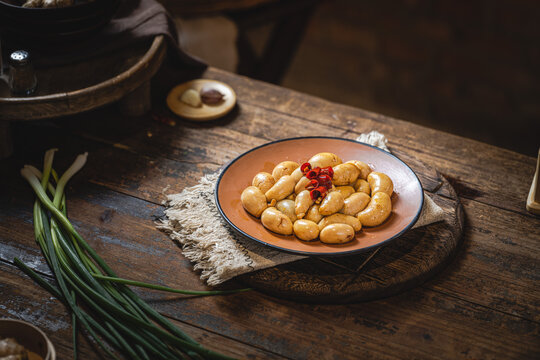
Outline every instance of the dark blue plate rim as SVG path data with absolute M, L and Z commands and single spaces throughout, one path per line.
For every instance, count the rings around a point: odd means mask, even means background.
M 336 137 L 318 136 L 306 136 L 302 137 L 298 137 L 282 139 L 269 142 L 253 148 L 241 154 L 229 162 L 223 169 L 220 174 L 216 183 L 214 194 L 216 205 L 218 210 L 221 215 L 232 228 L 242 235 L 250 239 L 278 250 L 293 254 L 309 256 L 322 256 L 333 257 L 350 255 L 358 253 L 366 252 L 379 247 L 401 236 L 417 222 L 422 210 L 424 202 L 424 192 L 420 180 L 414 171 L 403 161 L 396 156 L 375 146 L 362 142 L 350 139 Z M 302 139 L 330 139 L 346 141 L 367 146 L 382 152 L 394 158 L 403 164 L 414 176 L 421 191 L 421 199 L 419 208 L 414 218 L 403 230 L 391 237 L 377 244 L 364 248 L 331 253 L 325 252 L 324 253 L 293 250 L 271 244 L 256 238 L 246 233 L 234 224 L 226 215 L 222 209 L 219 200 L 219 186 L 222 179 L 229 167 L 246 155 L 254 151 L 267 146 L 282 142 Z

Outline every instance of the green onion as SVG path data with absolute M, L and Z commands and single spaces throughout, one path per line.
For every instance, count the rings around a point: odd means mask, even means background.
M 152 308 L 126 285 L 195 296 L 221 295 L 251 290 L 246 289 L 223 291 L 202 291 L 180 290 L 144 282 L 120 278 L 112 270 L 79 234 L 67 218 L 66 199 L 64 191 L 67 182 L 85 165 L 87 153 L 78 156 L 75 161 L 59 179 L 52 166 L 54 154 L 58 149 L 50 149 L 45 155 L 43 172 L 28 164 L 21 170 L 21 174 L 28 182 L 37 196 L 33 211 L 35 239 L 55 277 L 57 286 L 50 283 L 18 259 L 14 258 L 14 263 L 35 282 L 60 300 L 71 311 L 74 359 L 77 359 L 77 330 L 84 328 L 89 337 L 93 338 L 103 351 L 116 360 L 120 355 L 130 359 L 231 359 L 226 356 L 205 348 L 182 331 L 166 318 Z

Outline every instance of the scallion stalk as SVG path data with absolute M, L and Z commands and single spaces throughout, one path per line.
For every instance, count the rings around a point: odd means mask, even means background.
M 226 356 L 205 348 L 187 335 L 166 318 L 156 311 L 130 289 L 127 285 L 187 295 L 203 296 L 228 294 L 250 290 L 246 289 L 223 291 L 198 291 L 173 289 L 168 287 L 118 277 L 113 271 L 82 237 L 68 220 L 64 190 L 68 181 L 85 165 L 87 153 L 79 156 L 63 175 L 59 178 L 52 167 L 55 149 L 51 149 L 45 153 L 43 172 L 30 165 L 24 166 L 20 173 L 28 182 L 37 196 L 33 211 L 35 239 L 55 277 L 57 286 L 52 285 L 18 259 L 14 258 L 14 263 L 39 285 L 56 297 L 70 310 L 72 315 L 74 359 L 77 359 L 77 331 L 79 327 L 86 329 L 88 335 L 111 357 L 116 359 L 118 353 L 129 359 L 157 359 L 186 358 L 231 359 Z

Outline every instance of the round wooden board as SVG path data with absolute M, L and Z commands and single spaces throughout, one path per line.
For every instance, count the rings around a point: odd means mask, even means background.
M 225 115 L 233 109 L 236 103 L 236 94 L 232 88 L 228 85 L 219 81 L 204 79 L 195 79 L 175 86 L 169 93 L 166 100 L 167 105 L 171 111 L 177 115 L 190 120 L 197 121 L 208 121 L 216 119 Z M 224 95 L 223 100 L 219 103 L 215 105 L 209 105 L 202 103 L 200 107 L 193 107 L 181 101 L 180 99 L 183 93 L 189 89 L 193 89 L 199 92 L 206 87 L 217 90 Z
M 10 94 L 6 81 L 0 81 L 0 120 L 15 121 L 43 119 L 69 115 L 89 110 L 120 100 L 149 81 L 162 64 L 166 54 L 166 43 L 163 35 L 158 35 L 151 43 L 137 45 L 116 53 L 92 58 L 75 64 L 45 68 L 36 68 L 36 74 L 38 81 L 37 91 L 32 95 L 25 97 L 15 97 Z
M 327 303 L 346 303 L 372 300 L 392 295 L 419 285 L 442 269 L 450 260 L 460 244 L 463 230 L 464 216 L 463 209 L 453 188 L 443 176 L 412 158 L 407 158 L 406 154 L 396 154 L 409 164 L 418 175 L 427 194 L 444 210 L 445 220 L 441 222 L 411 230 L 393 242 L 372 252 L 342 257 L 313 257 L 240 276 L 240 280 L 251 287 L 273 296 L 304 302 Z

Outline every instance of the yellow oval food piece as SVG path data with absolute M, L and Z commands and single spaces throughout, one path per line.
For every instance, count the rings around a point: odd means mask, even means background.
M 365 226 L 371 227 L 380 225 L 388 218 L 392 210 L 392 206 L 390 196 L 384 192 L 377 192 L 371 199 L 369 203 L 366 208 L 357 215 L 358 220 Z
M 360 172 L 356 166 L 350 163 L 341 164 L 333 167 L 334 174 L 332 179 L 332 183 L 336 186 L 349 185 L 354 183 L 359 176 Z
M 327 152 L 323 152 L 325 153 L 319 153 L 310 158 L 308 162 L 309 162 L 312 168 L 318 167 L 322 167 L 321 168 L 330 166 L 333 167 L 342 163 L 342 160 L 335 154 Z
M 295 169 L 299 167 L 299 164 L 295 162 L 291 161 L 284 161 L 280 163 L 272 170 L 272 175 L 276 181 L 277 181 L 282 177 L 286 175 L 291 175 Z
M 254 186 L 249 186 L 242 192 L 241 197 L 241 202 L 245 210 L 252 215 L 256 217 L 260 217 L 262 212 L 267 208 L 267 203 L 265 195 L 261 191 L 258 187 Z
M 350 225 L 339 223 L 341 224 L 333 224 L 326 226 L 321 232 L 320 230 L 319 238 L 321 242 L 332 244 L 339 244 L 348 242 L 354 239 L 355 235 L 354 229 Z
M 354 232 L 360 231 L 362 227 L 361 223 L 356 217 L 339 213 L 337 213 L 323 218 L 318 224 L 320 231 L 324 229 L 326 226 L 337 223 L 341 223 L 349 225 L 356 231 Z
M 345 199 L 343 207 L 340 212 L 347 215 L 355 216 L 367 206 L 370 201 L 370 196 L 362 192 L 358 192 L 351 195 Z
M 343 196 L 344 199 L 348 198 L 348 197 L 354 193 L 355 193 L 355 189 L 351 186 L 337 186 L 334 190 L 340 192 Z
M 295 236 L 302 240 L 307 241 L 315 240 L 319 234 L 319 228 L 315 222 L 303 219 L 301 219 L 294 222 L 293 228 Z
M 295 194 L 298 194 L 304 190 L 306 190 L 306 188 L 310 183 L 310 179 L 307 178 L 303 176 L 296 184 L 294 190 Z
M 308 190 L 304 190 L 298 194 L 295 200 L 295 212 L 296 216 L 300 219 L 303 218 L 310 207 L 314 202 L 311 198 L 310 193 Z
M 264 195 L 275 183 L 276 182 L 274 178 L 270 173 L 264 172 L 260 172 L 255 175 L 252 181 L 252 185 L 258 187 Z
M 301 167 L 297 167 L 290 175 L 294 178 L 295 182 L 297 182 L 304 176 L 300 168 Z
M 359 177 L 360 178 L 365 180 L 367 177 L 372 171 L 368 164 L 367 164 L 364 162 L 357 160 L 351 160 L 346 162 L 346 163 L 350 163 L 356 166 L 360 172 Z
M 291 235 L 293 232 L 293 225 L 289 217 L 282 213 L 274 207 L 269 207 L 263 211 L 261 217 L 261 222 L 265 228 L 276 233 L 284 235 Z
M 316 223 L 319 223 L 323 217 L 320 213 L 319 211 L 320 205 L 318 204 L 313 204 L 308 210 L 305 216 L 303 217 L 304 219 L 312 221 Z
M 373 172 L 368 175 L 367 180 L 371 188 L 371 196 L 379 192 L 383 192 L 390 196 L 392 195 L 393 191 L 393 183 L 391 179 L 385 174 L 380 172 Z
M 343 197 L 341 193 L 336 191 L 333 191 L 326 195 L 319 207 L 319 211 L 321 215 L 326 216 L 331 215 L 340 211 L 343 206 L 344 202 Z
M 285 199 L 278 202 L 277 201 L 276 207 L 279 211 L 288 216 L 293 223 L 297 220 L 297 217 L 295 213 L 295 201 L 287 199 Z
M 357 179 L 357 180 L 354 184 L 354 188 L 356 192 L 362 192 L 367 194 L 368 195 L 372 194 L 371 193 L 371 189 L 369 184 L 366 180 L 362 179 Z
M 278 180 L 265 194 L 268 202 L 270 202 L 273 200 L 279 201 L 287 197 L 293 193 L 295 184 L 294 179 L 289 175 L 285 175 Z

